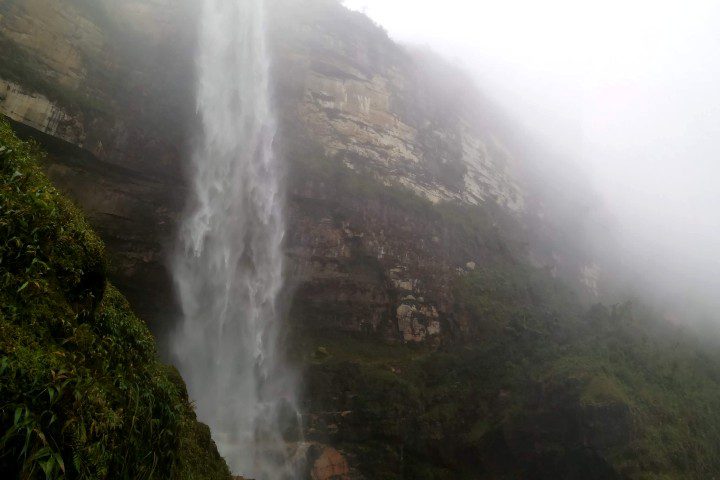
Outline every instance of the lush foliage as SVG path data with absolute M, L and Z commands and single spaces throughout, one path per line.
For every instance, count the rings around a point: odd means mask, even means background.
M 106 282 L 103 244 L 87 225 L 80 213 L 51 186 L 36 164 L 39 151 L 15 138 L 7 124 L 0 123 L 0 145 L 11 149 L 13 153 L 0 157 L 0 477 L 5 478 L 80 478 L 175 479 L 228 478 L 230 474 L 211 441 L 207 428 L 197 423 L 178 373 L 157 361 L 154 340 L 144 323 L 134 316 L 122 295 Z

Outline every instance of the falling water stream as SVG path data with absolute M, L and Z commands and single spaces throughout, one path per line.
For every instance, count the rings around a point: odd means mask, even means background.
M 197 106 L 202 128 L 202 134 L 194 155 L 191 199 L 179 237 L 179 246 L 174 265 L 174 275 L 184 316 L 173 341 L 175 358 L 188 385 L 190 396 L 196 403 L 199 418 L 210 426 L 215 441 L 234 473 L 259 480 L 274 480 L 294 477 L 280 426 L 281 418 L 294 410 L 294 377 L 281 361 L 278 351 L 278 299 L 283 283 L 283 258 L 281 246 L 284 232 L 280 169 L 273 147 L 276 124 L 270 99 L 269 62 L 265 41 L 264 10 L 263 0 L 202 0 L 197 68 L 198 78 Z

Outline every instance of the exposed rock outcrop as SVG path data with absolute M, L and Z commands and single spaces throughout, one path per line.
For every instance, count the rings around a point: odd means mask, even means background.
M 312 445 L 308 454 L 308 458 L 311 463 L 310 474 L 309 476 L 311 480 L 351 480 L 349 467 L 346 459 L 340 452 L 331 447 L 316 445 Z
M 401 185 L 433 202 L 458 201 L 475 205 L 492 201 L 516 213 L 524 209 L 523 191 L 518 183 L 516 162 L 510 153 L 482 123 L 482 119 L 443 98 L 440 85 L 435 91 L 432 84 L 437 81 L 420 61 L 396 45 L 365 17 L 328 2 L 319 2 L 307 8 L 300 7 L 293 0 L 276 0 L 273 21 L 278 70 L 293 75 L 278 75 L 284 116 L 289 121 L 300 121 L 310 136 L 324 148 L 325 153 L 352 168 L 369 173 L 388 185 Z M 337 25 L 352 25 L 353 29 L 341 30 Z M 475 102 L 470 91 L 464 101 Z
M 58 105 L 39 93 L 25 90 L 18 84 L 0 79 L 0 109 L 8 118 L 33 128 L 41 132 L 79 146 L 83 145 L 85 136 L 82 121 L 77 117 L 70 114 Z

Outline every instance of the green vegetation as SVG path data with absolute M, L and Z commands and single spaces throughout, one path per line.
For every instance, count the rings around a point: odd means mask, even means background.
M 457 311 L 469 315 L 477 328 L 475 341 L 444 346 L 438 349 L 404 345 L 383 345 L 361 336 L 323 334 L 301 340 L 307 369 L 306 400 L 312 412 L 349 411 L 337 433 L 318 432 L 318 439 L 329 440 L 358 455 L 359 464 L 369 478 L 455 479 L 464 478 L 561 478 L 705 479 L 720 470 L 720 355 L 703 349 L 697 340 L 673 326 L 657 321 L 654 314 L 628 304 L 608 308 L 598 305 L 584 313 L 570 293 L 542 272 L 507 265 L 491 270 L 479 270 L 459 281 Z
M 309 151 L 297 156 L 292 182 L 321 184 L 338 193 L 338 204 L 345 198 L 373 199 L 407 212 L 413 217 L 444 226 L 460 247 L 481 248 L 494 253 L 474 271 L 458 276 L 454 289 L 453 322 L 461 321 L 469 327 L 467 342 L 447 342 L 438 347 L 384 344 L 372 336 L 298 327 L 293 342 L 305 367 L 305 410 L 319 413 L 308 437 L 336 445 L 353 456 L 368 479 L 451 479 L 558 478 L 711 479 L 720 469 L 720 354 L 694 336 L 665 321 L 657 313 L 632 303 L 587 308 L 564 282 L 523 262 L 522 233 L 513 222 L 488 209 L 473 209 L 452 205 L 434 205 L 404 189 L 384 186 L 367 173 L 353 171 L 317 152 Z
M 153 338 L 144 323 L 134 316 L 122 295 L 105 280 L 104 245 L 88 226 L 80 213 L 51 186 L 36 164 L 40 154 L 35 147 L 19 142 L 7 124 L 0 122 L 0 146 L 12 148 L 12 154 L 0 157 L 0 477 L 5 478 L 26 478 L 227 479 L 230 474 L 211 441 L 208 429 L 197 422 L 178 372 L 158 362 Z

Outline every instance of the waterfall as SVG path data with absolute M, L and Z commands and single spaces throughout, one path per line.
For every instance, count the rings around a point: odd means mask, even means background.
M 194 154 L 192 181 L 192 197 L 179 236 L 179 246 L 174 263 L 174 277 L 184 316 L 172 341 L 175 358 L 187 383 L 191 399 L 196 402 L 199 419 L 209 425 L 220 451 L 234 472 L 259 480 L 274 480 L 292 477 L 280 420 L 294 412 L 294 377 L 278 358 L 278 297 L 283 284 L 283 262 L 282 245 L 284 226 L 279 164 L 272 150 L 276 126 L 270 99 L 269 62 L 265 41 L 263 0 L 202 0 L 197 66 L 198 70 L 197 106 L 203 133 Z

